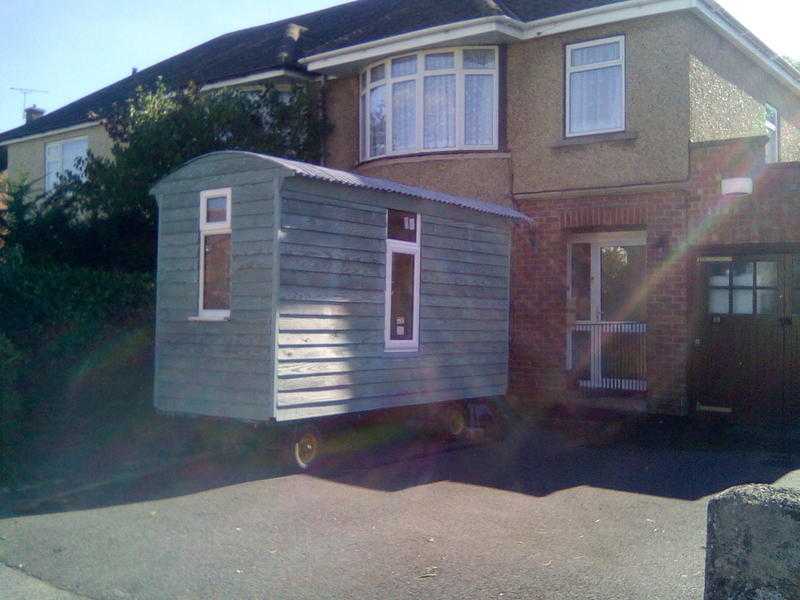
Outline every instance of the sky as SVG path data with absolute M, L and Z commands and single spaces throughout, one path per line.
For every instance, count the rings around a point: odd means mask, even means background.
M 51 111 L 129 75 L 133 67 L 142 69 L 219 35 L 343 3 L 339 0 L 168 0 L 75 0 L 66 3 L 53 0 L 0 0 L 0 132 L 23 124 L 23 95 L 10 87 L 43 90 L 47 93 L 32 93 L 27 98 L 27 105 L 34 104 Z M 800 58 L 800 37 L 796 28 L 800 11 L 795 0 L 717 0 L 779 54 Z

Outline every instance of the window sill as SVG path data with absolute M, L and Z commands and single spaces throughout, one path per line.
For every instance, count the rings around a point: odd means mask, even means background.
M 420 162 L 425 162 L 435 160 L 445 161 L 448 160 L 462 160 L 466 158 L 489 159 L 505 159 L 510 158 L 510 153 L 499 150 L 496 148 L 483 148 L 479 149 L 462 149 L 430 150 L 404 154 L 392 154 L 369 158 L 361 160 L 357 163 L 357 167 L 363 167 L 367 168 L 373 164 L 396 164 Z
M 396 353 L 402 353 L 406 354 L 413 353 L 419 353 L 419 347 L 409 347 L 405 348 L 401 347 L 385 347 L 385 353 L 395 354 Z
M 635 141 L 638 137 L 638 133 L 631 131 L 624 131 L 620 132 L 606 133 L 584 135 L 560 139 L 549 146 L 554 149 L 558 149 L 583 146 L 598 143 L 621 142 L 628 142 Z
M 188 321 L 193 322 L 226 322 L 230 321 L 230 316 L 192 316 L 188 317 Z

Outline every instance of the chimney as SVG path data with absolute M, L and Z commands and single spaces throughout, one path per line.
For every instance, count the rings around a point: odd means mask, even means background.
M 32 106 L 24 109 L 25 116 L 25 120 L 26 124 L 30 123 L 41 117 L 45 114 L 45 110 L 37 107 L 36 104 Z

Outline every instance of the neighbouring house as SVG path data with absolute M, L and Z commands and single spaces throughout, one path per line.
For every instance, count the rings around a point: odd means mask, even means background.
M 335 127 L 325 141 L 325 166 L 513 207 L 534 219 L 535 241 L 520 229 L 512 238 L 509 328 L 509 396 L 521 408 L 553 403 L 683 415 L 699 410 L 763 418 L 786 417 L 800 411 L 800 162 L 800 74 L 712 0 L 441 0 L 363 0 L 225 35 L 167 60 L 0 136 L 0 145 L 7 147 L 10 177 L 26 174 L 46 184 L 82 148 L 107 151 L 108 139 L 93 115 L 160 76 L 178 86 L 191 80 L 206 88 L 304 79 L 321 90 L 322 108 Z

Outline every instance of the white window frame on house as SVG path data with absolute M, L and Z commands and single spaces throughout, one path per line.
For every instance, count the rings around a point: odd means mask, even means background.
M 497 46 L 468 46 L 464 47 L 439 48 L 396 55 L 368 65 L 360 74 L 359 109 L 360 154 L 361 162 L 389 156 L 399 156 L 412 154 L 478 150 L 497 150 L 499 146 L 499 92 L 500 54 Z M 453 74 L 455 78 L 455 144 L 446 147 L 426 148 L 424 134 L 425 82 L 426 78 Z M 466 81 L 469 76 L 492 76 L 492 108 L 491 113 L 492 125 L 491 142 L 484 144 L 466 144 Z M 393 148 L 393 108 L 392 104 L 394 85 L 415 81 L 414 143 L 402 148 Z M 371 153 L 371 128 L 370 101 L 374 90 L 384 85 L 385 127 L 384 152 Z M 481 68 L 465 68 L 464 52 L 472 50 L 493 51 L 493 65 Z M 416 73 L 393 76 L 392 71 L 393 61 L 416 58 Z M 426 56 L 452 54 L 454 59 L 452 68 L 426 68 Z M 375 72 L 382 68 L 384 76 L 380 78 L 372 78 Z
M 223 321 L 229 319 L 231 313 L 230 308 L 225 310 L 215 309 L 208 310 L 204 308 L 205 258 L 205 252 L 206 238 L 212 235 L 218 235 L 231 234 L 231 188 L 223 188 L 202 191 L 200 195 L 200 216 L 199 223 L 200 243 L 198 281 L 198 316 L 195 320 Z M 207 199 L 212 198 L 218 198 L 223 196 L 226 200 L 226 220 L 217 222 L 207 222 Z
M 626 130 L 627 123 L 626 106 L 626 53 L 625 36 L 622 35 L 567 45 L 565 52 L 565 134 L 567 138 L 608 133 L 622 132 Z M 621 115 L 621 127 L 601 128 L 576 132 L 572 131 L 571 98 L 571 85 L 572 75 L 576 73 L 609 68 L 616 66 L 621 66 L 621 100 L 619 108 Z M 598 46 L 618 43 L 620 47 L 619 59 L 578 66 L 572 66 L 572 55 L 575 50 Z
M 385 348 L 387 352 L 414 352 L 419 350 L 420 277 L 421 268 L 420 261 L 420 245 L 422 224 L 421 215 L 417 212 L 415 225 L 416 229 L 416 242 L 410 242 L 386 238 L 386 273 L 385 296 Z M 412 340 L 393 340 L 391 336 L 392 319 L 391 300 L 393 273 L 393 254 L 406 254 L 414 257 L 414 277 Z M 387 212 L 387 235 L 388 233 L 388 210 Z
M 765 106 L 765 126 L 768 132 L 769 140 L 766 149 L 766 163 L 776 163 L 780 161 L 780 114 L 777 108 L 767 103 Z
M 74 143 L 83 142 L 85 146 L 83 157 L 88 153 L 88 137 L 83 136 L 65 139 L 44 143 L 44 178 L 45 192 L 50 192 L 55 188 L 58 182 L 58 175 L 63 174 L 73 169 L 75 165 L 64 165 L 64 157 L 63 153 L 64 145 Z M 56 169 L 50 170 L 50 165 L 57 165 Z M 52 173 L 52 179 L 48 176 Z M 57 156 L 51 156 L 52 153 Z

